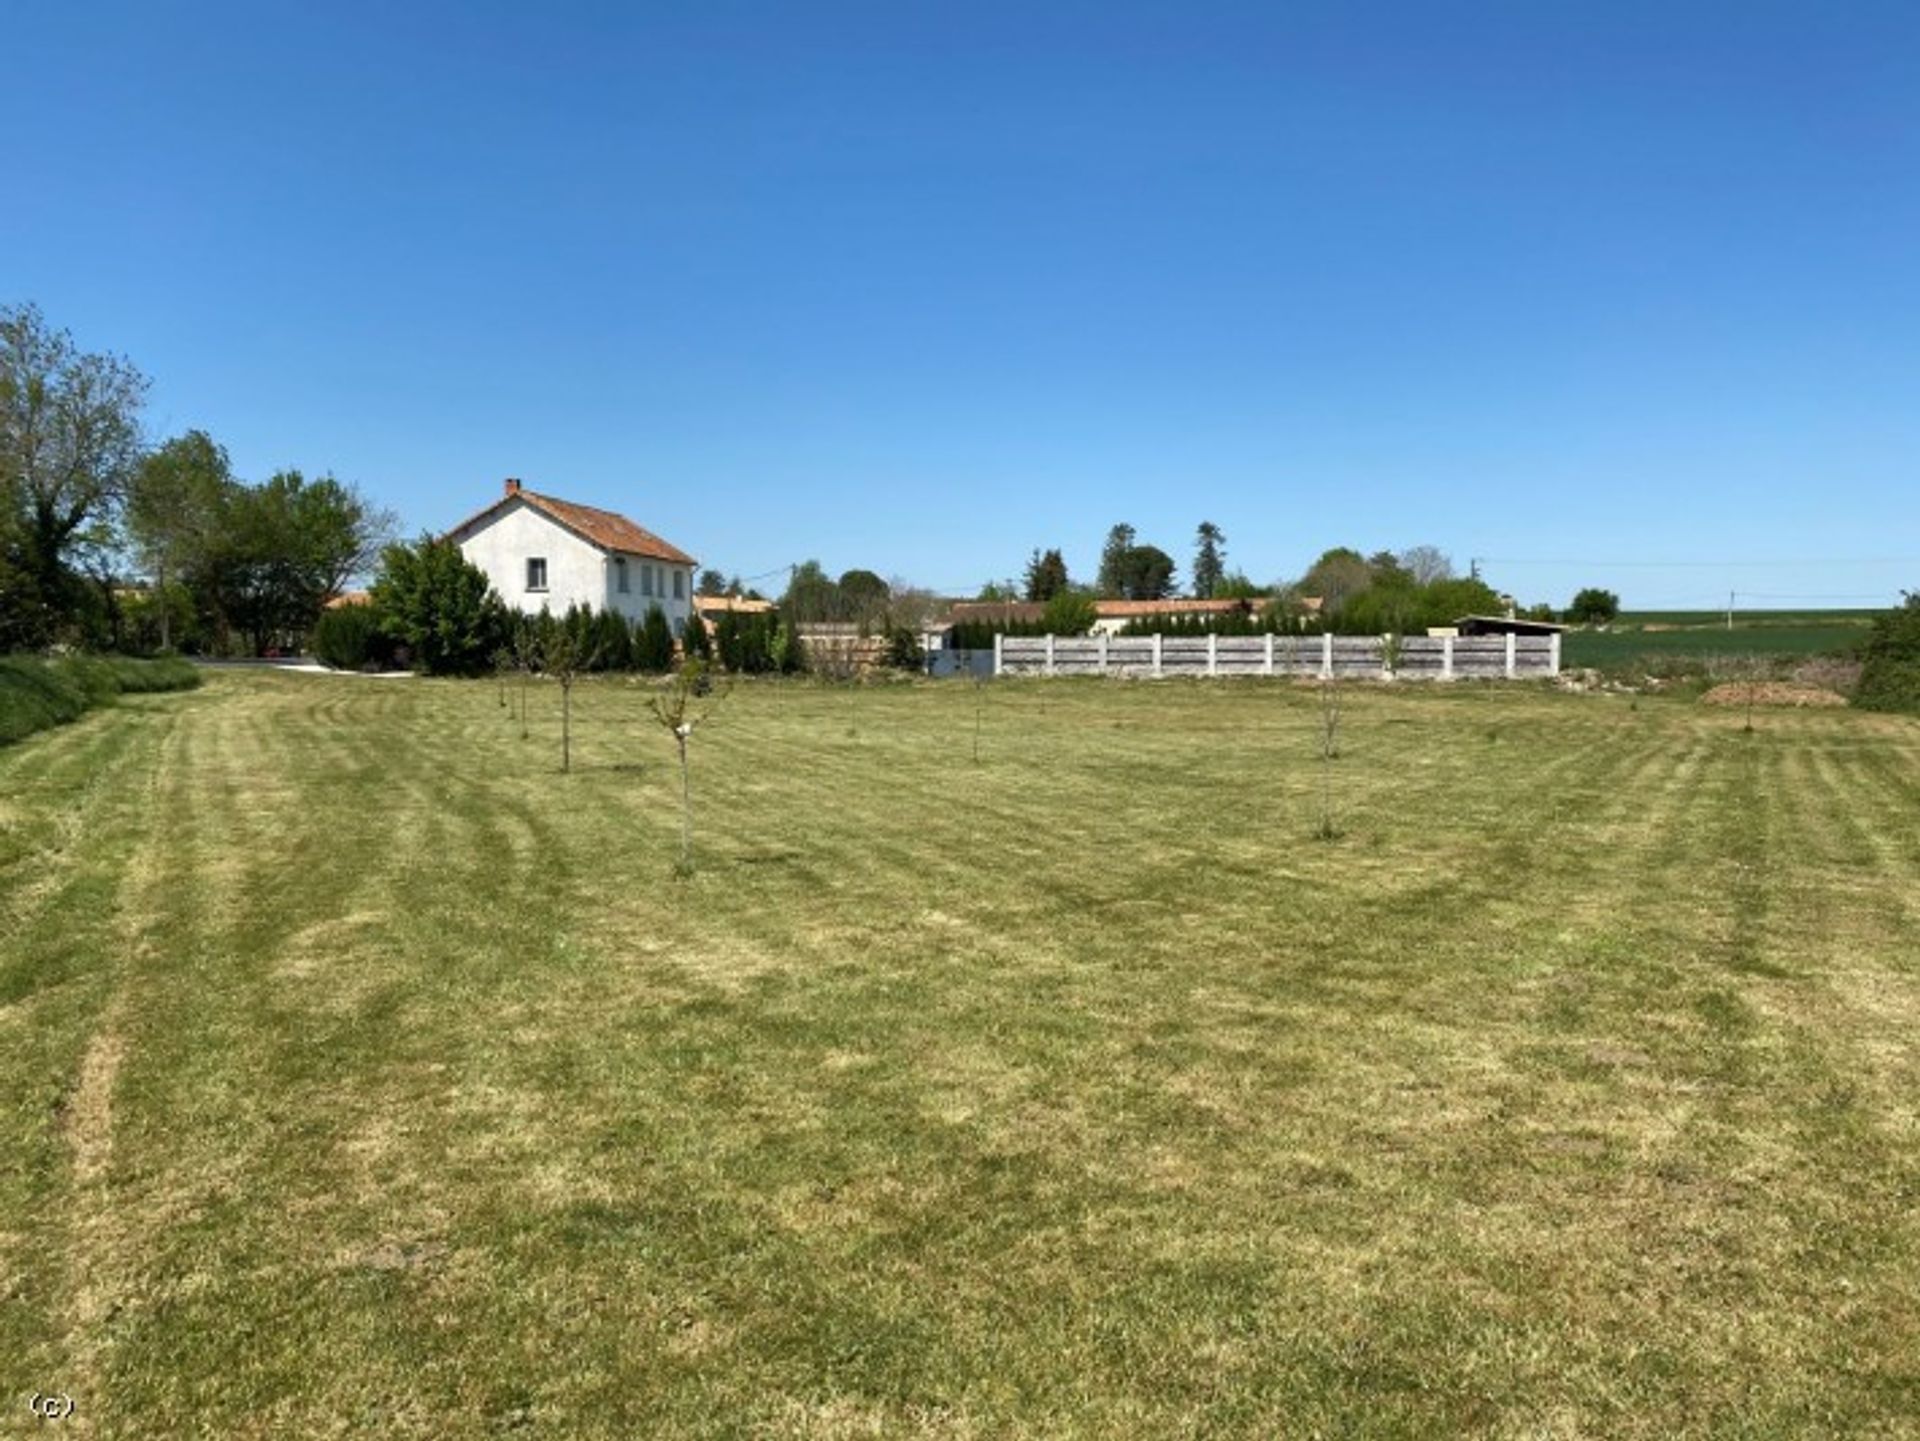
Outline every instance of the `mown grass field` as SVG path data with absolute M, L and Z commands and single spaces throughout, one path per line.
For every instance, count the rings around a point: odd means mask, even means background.
M 530 742 L 483 684 L 222 673 L 192 694 L 138 697 L 0 752 L 0 1351 L 11 1435 L 33 1391 L 73 1395 L 62 1435 L 420 1437 L 1911 1436 L 1920 1373 L 1920 723 L 1842 711 L 1739 715 L 1669 700 L 1468 687 L 1353 690 L 1333 779 L 1340 838 L 1320 843 L 1312 692 L 1255 683 L 741 688 L 695 742 L 700 871 L 674 881 L 676 776 L 634 686 L 583 686 L 573 775 L 558 776 L 553 694 L 538 689 Z

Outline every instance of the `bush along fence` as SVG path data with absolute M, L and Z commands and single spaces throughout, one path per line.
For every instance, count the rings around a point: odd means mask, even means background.
M 994 643 L 994 673 L 1012 675 L 1111 675 L 1154 678 L 1258 676 L 1430 680 L 1545 678 L 1560 674 L 1560 636 L 1507 635 L 1446 637 L 1226 635 L 1204 636 L 999 636 Z

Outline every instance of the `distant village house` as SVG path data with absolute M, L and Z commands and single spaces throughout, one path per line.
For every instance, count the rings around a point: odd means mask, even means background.
M 692 613 L 695 558 L 620 514 L 534 492 L 510 477 L 500 498 L 447 533 L 469 561 L 484 572 L 508 606 L 533 615 L 544 609 L 558 616 L 573 606 L 614 611 L 636 621 L 657 606 L 678 636 Z

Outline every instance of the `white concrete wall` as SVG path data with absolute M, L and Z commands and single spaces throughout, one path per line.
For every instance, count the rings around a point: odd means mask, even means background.
M 524 501 L 517 501 L 464 535 L 459 542 L 463 555 L 484 572 L 508 606 L 535 615 L 544 607 L 557 617 L 575 603 L 597 610 L 612 609 L 638 621 L 657 603 L 677 634 L 690 614 L 694 579 L 692 567 L 627 555 L 628 592 L 620 593 L 614 559 Z M 530 592 L 526 585 L 527 559 L 537 557 L 547 560 L 547 590 Z M 674 573 L 680 575 L 678 599 L 675 595 Z M 650 571 L 653 595 L 647 594 Z

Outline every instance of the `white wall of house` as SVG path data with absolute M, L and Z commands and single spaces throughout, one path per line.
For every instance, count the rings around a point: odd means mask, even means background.
M 650 608 L 657 606 L 663 611 L 677 635 L 691 614 L 694 577 L 690 567 L 636 555 L 616 555 L 604 559 L 604 590 L 596 605 L 601 608 L 614 610 L 634 620 L 642 619 Z M 619 590 L 623 560 L 627 591 Z
M 463 556 L 488 575 L 495 589 L 509 607 L 533 614 L 544 608 L 557 615 L 577 603 L 598 608 L 603 605 L 606 588 L 604 554 L 599 548 L 578 537 L 523 501 L 515 501 L 458 537 Z M 529 589 L 527 561 L 532 557 L 546 560 L 546 589 Z
M 613 609 L 635 620 L 643 618 L 649 608 L 658 604 L 677 633 L 690 613 L 693 579 L 691 567 L 638 556 L 610 556 L 524 501 L 514 501 L 487 519 L 455 535 L 464 556 L 485 573 L 507 606 L 535 615 L 543 608 L 558 616 L 575 604 L 597 609 Z M 543 559 L 546 563 L 545 590 L 528 587 L 528 560 Z M 618 587 L 622 559 L 625 563 L 627 590 Z

